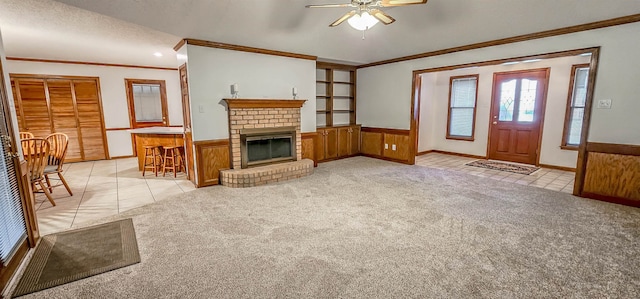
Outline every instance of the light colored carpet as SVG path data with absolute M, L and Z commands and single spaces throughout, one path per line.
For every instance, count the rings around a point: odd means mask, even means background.
M 372 298 L 408 297 L 458 298 L 479 297 L 501 298 L 596 297 L 640 298 L 640 209 L 579 198 L 563 193 L 451 172 L 392 163 L 363 157 L 320 164 L 312 176 L 279 184 L 243 189 L 216 187 L 196 190 L 172 199 L 146 206 L 121 214 L 120 218 L 133 217 L 142 261 L 138 264 L 22 297 L 27 298 L 174 298 L 349 297 Z

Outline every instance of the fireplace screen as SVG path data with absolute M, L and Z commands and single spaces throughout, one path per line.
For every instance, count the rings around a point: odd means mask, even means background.
M 241 134 L 241 146 L 242 168 L 250 167 L 265 164 L 295 160 L 295 131 L 291 132 L 277 132 L 267 133 L 245 134 Z

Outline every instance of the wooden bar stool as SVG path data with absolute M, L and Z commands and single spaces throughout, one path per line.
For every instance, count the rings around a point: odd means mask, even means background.
M 179 147 L 173 146 L 169 147 L 164 147 L 165 152 L 164 152 L 163 175 L 164 177 L 167 170 L 171 170 L 176 178 L 177 176 L 177 172 L 181 170 L 182 166 L 182 157 L 180 153 Z
M 163 164 L 163 158 L 160 152 L 160 146 L 145 146 L 145 155 L 143 171 L 143 177 L 147 170 L 152 170 L 155 174 L 157 177 L 160 170 L 160 168 Z

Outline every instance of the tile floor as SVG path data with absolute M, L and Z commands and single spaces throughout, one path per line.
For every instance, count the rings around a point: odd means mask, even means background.
M 63 174 L 70 186 L 74 195 L 70 196 L 62 186 L 54 189 L 53 197 L 56 203 L 55 207 L 51 205 L 44 195 L 39 193 L 36 196 L 36 209 L 41 235 L 57 232 L 85 222 L 116 214 L 137 207 L 165 199 L 195 189 L 192 183 L 186 179 L 186 175 L 180 172 L 175 180 L 172 174 L 157 177 L 152 173 L 147 172 L 145 177 L 138 171 L 136 158 L 127 158 L 125 159 L 105 160 L 90 162 L 67 163 L 63 166 L 65 170 Z M 51 182 L 55 184 L 59 182 Z
M 529 175 L 525 175 L 502 171 L 488 169 L 464 165 L 476 159 L 437 153 L 430 153 L 428 154 L 416 157 L 416 165 L 440 169 L 451 170 L 508 182 L 514 182 L 518 184 L 534 186 L 561 192 L 572 193 L 574 181 L 575 173 L 561 170 L 542 168 Z
M 165 199 L 195 189 L 192 183 L 181 172 L 175 180 L 172 175 L 155 177 L 153 173 L 144 176 L 137 170 L 137 158 L 106 160 L 92 162 L 66 163 L 64 175 L 74 194 L 70 197 L 63 186 L 54 189 L 53 197 L 57 205 L 53 207 L 43 194 L 36 194 L 36 205 L 39 227 L 42 235 L 58 232 L 86 222 L 117 214 L 130 209 Z M 570 193 L 572 192 L 574 173 L 565 171 L 543 168 L 530 175 L 524 175 L 463 165 L 476 159 L 436 153 L 416 157 L 416 165 L 462 172 L 483 177 Z

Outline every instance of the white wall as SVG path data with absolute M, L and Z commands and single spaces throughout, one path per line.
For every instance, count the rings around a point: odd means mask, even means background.
M 79 76 L 99 77 L 103 112 L 106 129 L 121 128 L 130 128 L 127 98 L 124 78 L 137 79 L 166 80 L 167 101 L 170 125 L 183 125 L 179 78 L 178 70 L 162 70 L 135 68 L 100 66 L 72 64 L 15 61 L 9 60 L 6 67 L 9 73 Z M 123 131 L 107 131 L 107 139 L 110 157 L 128 156 L 133 154 L 130 133 Z
M 13 96 L 11 86 L 5 53 L 2 39 L 2 35 L 0 31 L 0 61 L 3 68 L 3 72 L 0 76 L 4 76 L 5 88 L 9 111 L 11 118 L 9 121 L 11 122 L 14 130 L 14 135 L 16 139 L 19 139 L 19 128 L 17 122 L 17 118 L 16 113 L 15 104 L 13 100 Z M 24 159 L 22 155 L 22 150 L 21 146 L 16 146 L 21 158 L 19 159 Z M 18 142 L 20 140 L 15 140 Z
M 420 105 L 419 126 L 418 131 L 419 136 L 418 141 L 418 152 L 433 150 L 436 150 L 435 145 L 436 144 L 435 139 L 436 134 L 435 129 L 436 125 L 435 106 L 435 102 L 437 101 L 436 92 L 436 82 L 438 77 L 438 73 L 426 73 L 421 75 L 421 81 L 420 96 L 421 100 Z
M 412 71 L 416 70 L 513 57 L 524 56 L 590 47 L 601 46 L 600 58 L 594 97 L 595 103 L 600 99 L 612 99 L 612 109 L 593 109 L 588 141 L 595 142 L 630 144 L 640 144 L 640 117 L 636 116 L 640 108 L 640 102 L 637 95 L 640 94 L 640 84 L 636 83 L 640 75 L 640 44 L 636 37 L 640 31 L 640 22 L 623 25 L 516 43 L 461 52 L 373 67 L 358 69 L 358 122 L 365 126 L 410 129 L 410 111 Z
M 192 113 L 193 141 L 227 139 L 229 134 L 227 109 L 223 104 L 223 98 L 230 98 L 230 84 L 238 83 L 239 89 L 239 98 L 270 99 L 292 99 L 292 88 L 296 87 L 298 91 L 298 99 L 308 100 L 301 109 L 301 132 L 315 132 L 315 87 L 315 61 L 276 56 L 187 45 L 189 89 Z
M 577 151 L 565 150 L 560 149 L 562 138 L 568 92 L 572 65 L 589 63 L 591 57 L 579 56 L 546 59 L 538 62 L 524 63 L 512 65 L 498 65 L 430 73 L 423 76 L 422 89 L 421 116 L 418 152 L 432 149 L 481 156 L 485 156 L 487 148 L 493 79 L 493 73 L 531 69 L 550 68 L 549 84 L 547 94 L 540 159 L 540 163 L 544 164 L 568 167 L 576 167 Z M 478 92 L 474 141 L 450 140 L 446 138 L 448 110 L 449 85 L 451 76 L 471 75 L 478 74 Z M 428 122 L 422 122 L 423 115 L 427 118 Z

